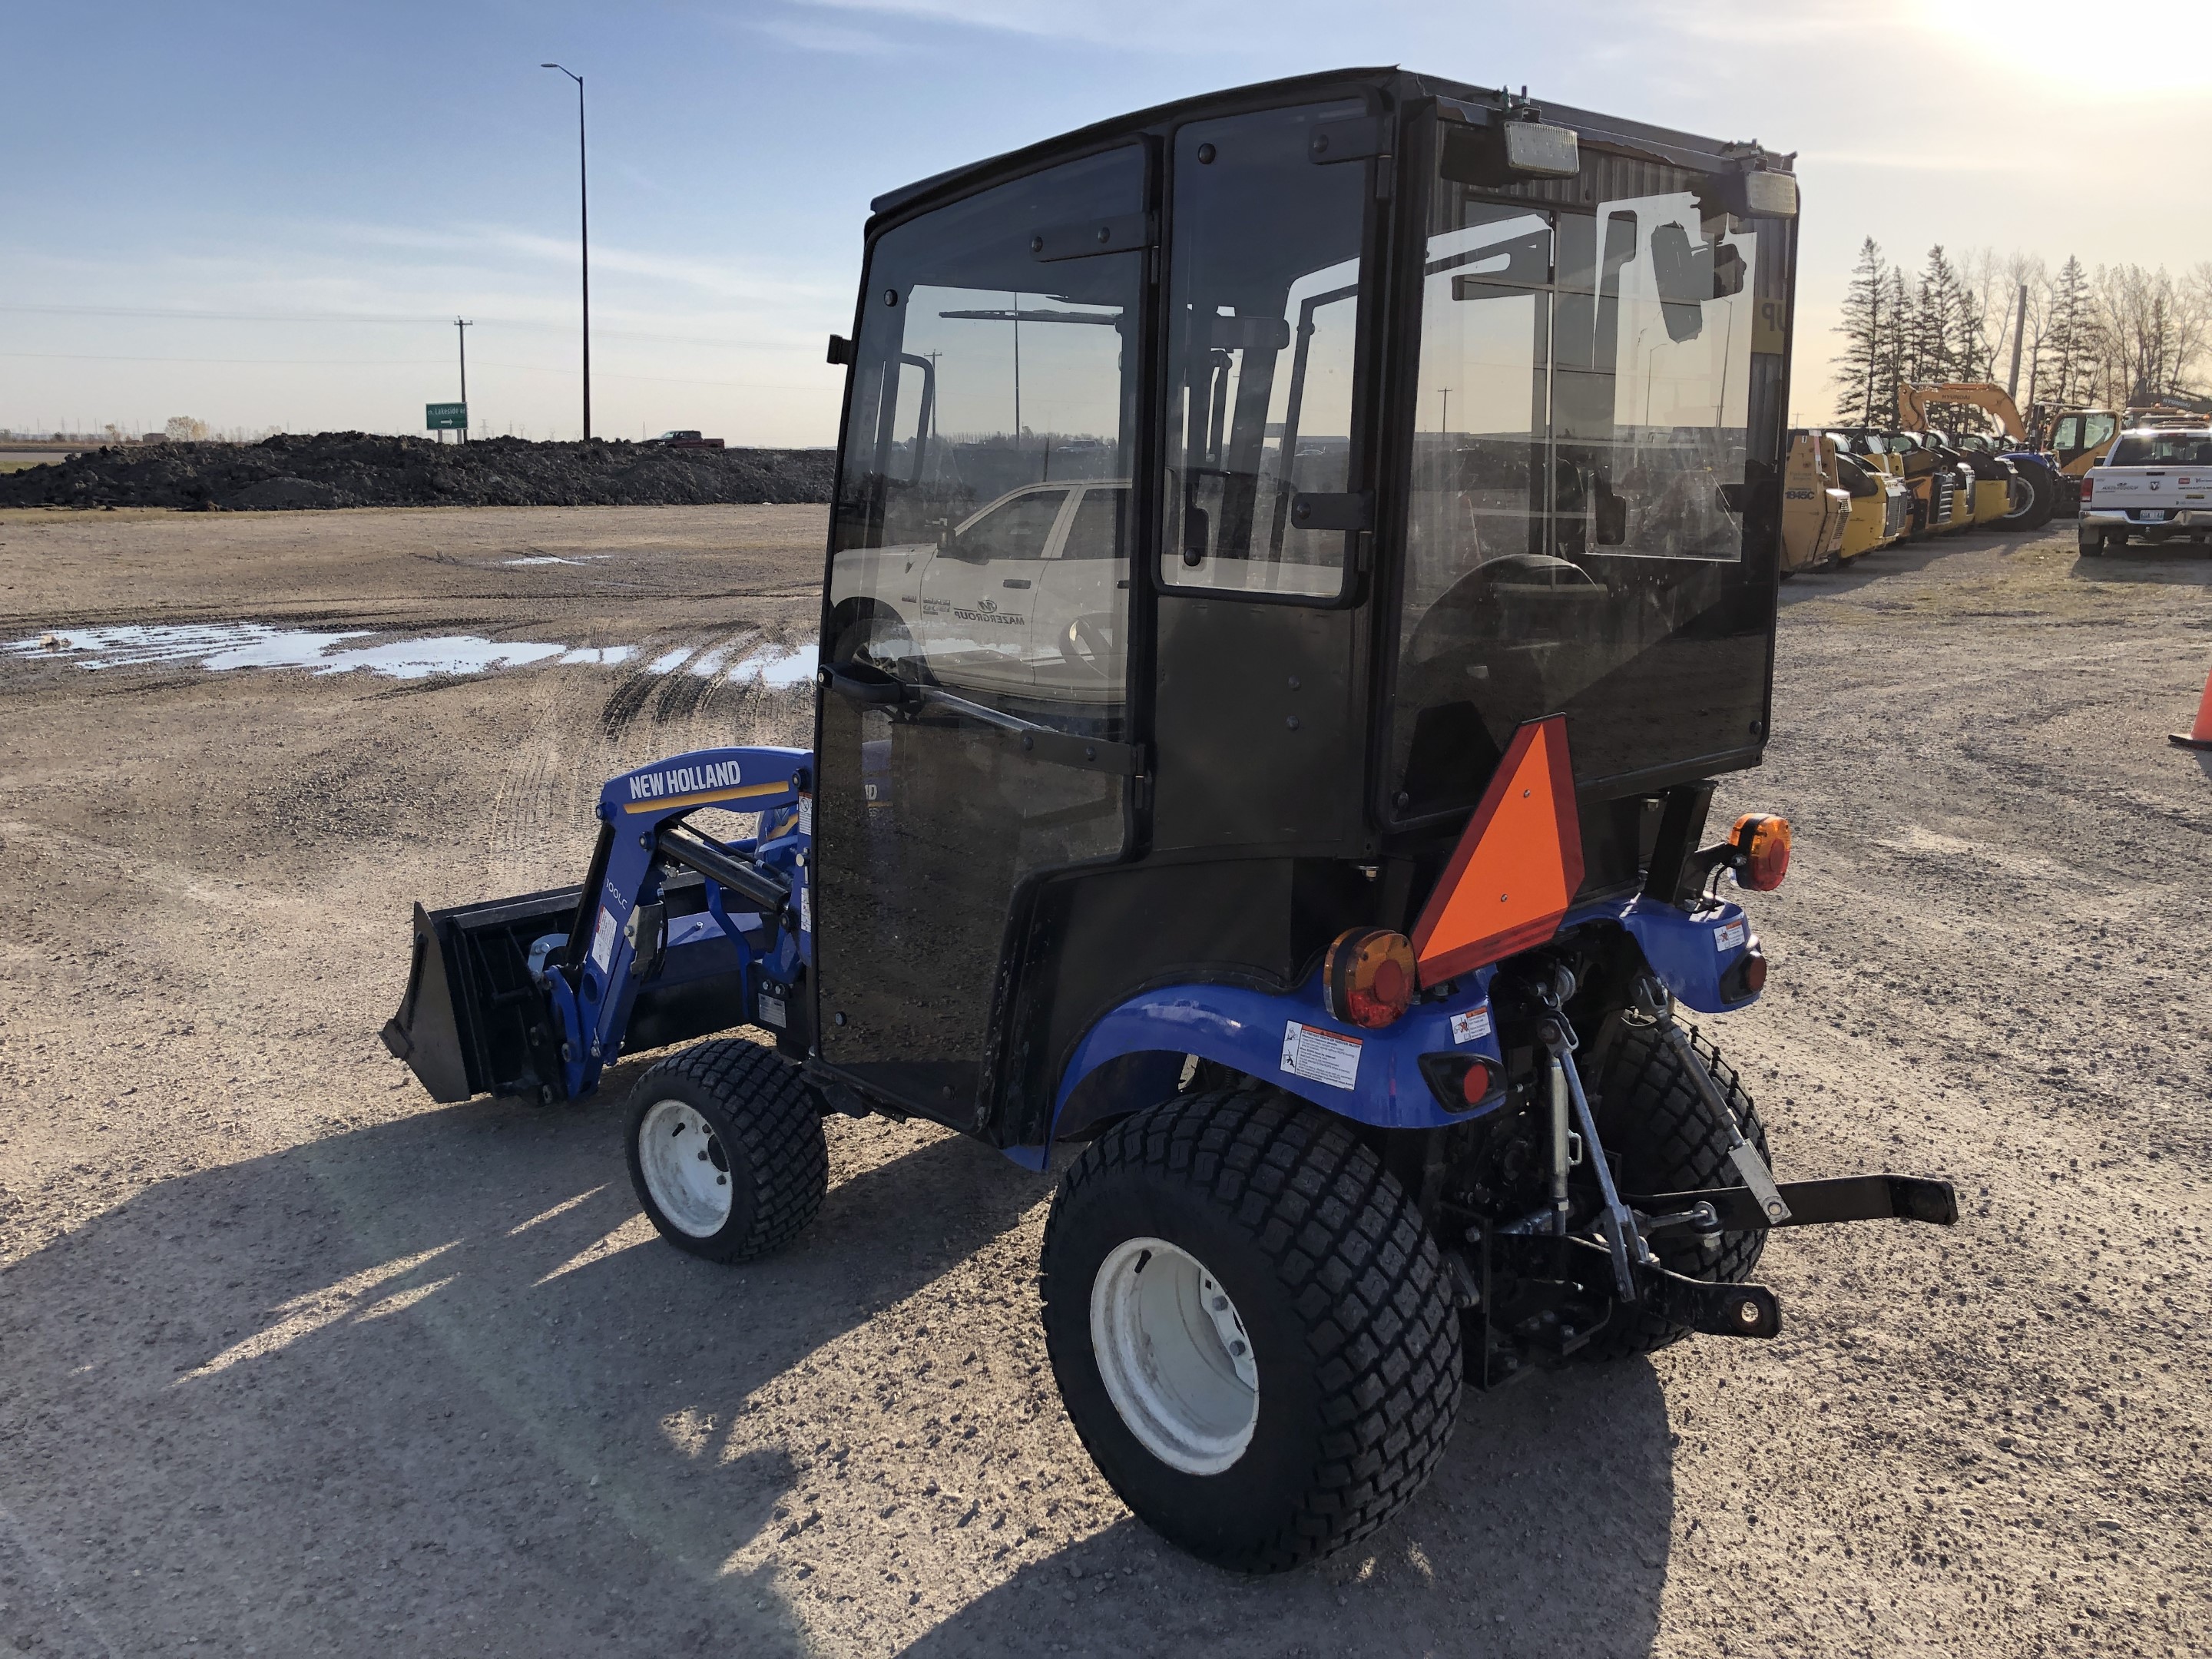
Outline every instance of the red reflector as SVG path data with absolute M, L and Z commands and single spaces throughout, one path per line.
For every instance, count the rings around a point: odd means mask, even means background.
M 1475 1059 L 1468 1067 L 1462 1081 L 1461 1091 L 1463 1100 L 1469 1106 L 1478 1105 L 1496 1090 L 1496 1074 L 1487 1060 Z

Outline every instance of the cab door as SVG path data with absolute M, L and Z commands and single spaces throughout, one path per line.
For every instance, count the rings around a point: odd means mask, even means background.
M 1135 472 L 1148 223 L 1146 158 L 1135 144 L 1052 167 L 935 209 L 881 232 L 872 244 L 841 453 L 830 579 L 922 533 L 939 544 L 920 575 L 921 617 L 910 653 L 829 663 L 818 710 L 812 885 L 817 1038 L 820 1060 L 869 1095 L 966 1130 L 985 1129 L 997 1096 L 999 1012 L 1020 972 L 1027 896 L 1048 873 L 1118 859 L 1127 845 L 1134 757 L 1123 700 L 1036 674 L 1036 599 L 1080 479 Z M 917 363 L 928 365 L 932 412 L 925 442 L 897 417 Z M 1127 574 L 1127 514 L 1097 562 L 1109 586 Z M 1101 678 L 1123 682 L 1127 629 L 1108 639 Z

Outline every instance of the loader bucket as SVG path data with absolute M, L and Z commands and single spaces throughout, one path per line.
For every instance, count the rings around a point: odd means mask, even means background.
M 381 1031 L 387 1049 L 406 1062 L 434 1100 L 455 1103 L 484 1092 L 549 1101 L 564 1094 L 558 1024 L 528 969 L 531 943 L 548 934 L 569 934 L 582 889 L 571 887 L 434 912 L 415 906 L 410 970 L 401 1007 Z

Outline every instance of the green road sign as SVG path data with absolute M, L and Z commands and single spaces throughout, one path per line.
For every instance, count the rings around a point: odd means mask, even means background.
M 465 403 L 434 403 L 426 404 L 426 429 L 434 431 L 450 430 L 465 431 L 468 424 L 467 406 Z

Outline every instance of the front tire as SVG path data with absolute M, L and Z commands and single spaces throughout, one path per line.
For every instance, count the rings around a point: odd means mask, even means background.
M 1234 1571 L 1280 1571 L 1343 1547 L 1380 1527 L 1415 1494 L 1441 1457 L 1457 1414 L 1461 1371 L 1460 1333 L 1441 1258 L 1407 1192 L 1340 1123 L 1298 1102 L 1248 1089 L 1188 1095 L 1109 1127 L 1066 1171 L 1047 1225 L 1042 1262 L 1047 1346 L 1069 1416 L 1102 1474 L 1141 1521 L 1190 1553 Z
M 662 1237 L 685 1252 L 724 1263 L 747 1261 L 787 1243 L 812 1219 L 827 1194 L 827 1152 L 818 1100 L 794 1068 L 771 1049 L 740 1038 L 702 1043 L 652 1067 L 634 1087 L 627 1146 L 629 1171 L 640 1204 Z

